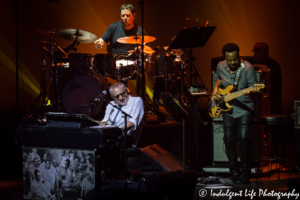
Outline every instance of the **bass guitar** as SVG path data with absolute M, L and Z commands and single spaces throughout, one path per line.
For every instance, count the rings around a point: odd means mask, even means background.
M 252 91 L 258 91 L 261 89 L 265 88 L 265 84 L 254 84 L 254 86 L 235 92 L 232 93 L 233 87 L 233 85 L 231 85 L 227 86 L 224 90 L 220 88 L 219 87 L 219 92 L 221 96 L 221 99 L 219 100 L 212 99 L 211 102 L 211 112 L 209 113 L 212 118 L 215 118 L 220 117 L 221 113 L 223 112 L 227 112 L 233 109 L 229 102 L 234 99 L 236 98 Z

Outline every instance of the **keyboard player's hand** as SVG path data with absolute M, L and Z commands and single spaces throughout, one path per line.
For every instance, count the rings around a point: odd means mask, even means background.
M 101 126 L 106 125 L 108 125 L 107 122 L 101 122 L 100 126 L 101 124 Z

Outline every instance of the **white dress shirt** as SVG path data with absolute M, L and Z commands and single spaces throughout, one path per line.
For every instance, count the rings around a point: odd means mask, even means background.
M 127 104 L 126 105 L 121 107 L 122 111 L 123 111 L 130 115 L 132 118 L 127 117 L 127 122 L 129 121 L 133 123 L 134 125 L 128 133 L 131 134 L 136 141 L 136 145 L 137 143 L 140 135 L 141 129 L 141 122 L 144 114 L 144 110 L 143 101 L 140 97 L 133 97 L 129 95 Z M 125 121 L 121 112 L 118 112 L 118 109 L 114 108 L 111 104 L 108 104 L 106 108 L 104 119 L 100 122 L 106 122 L 108 125 L 114 125 L 120 128 L 124 126 L 125 126 Z M 113 104 L 114 105 L 118 105 L 113 101 L 109 102 Z M 115 123 L 113 124 L 113 120 L 116 118 Z M 117 118 L 116 116 L 118 113 Z

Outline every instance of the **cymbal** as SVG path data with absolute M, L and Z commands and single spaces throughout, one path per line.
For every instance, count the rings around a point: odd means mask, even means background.
M 144 50 L 144 53 L 155 53 L 155 51 L 153 50 L 149 51 L 151 50 Z M 131 50 L 129 51 L 127 52 L 129 53 L 135 53 L 135 50 Z M 140 50 L 140 53 L 142 53 L 142 50 Z
M 122 37 L 118 39 L 117 38 L 117 42 L 121 43 L 130 44 L 142 44 L 142 36 L 128 36 L 126 37 Z M 152 36 L 144 36 L 144 43 L 146 43 L 151 42 L 156 40 L 156 38 Z
M 154 53 L 156 52 L 152 49 L 151 48 L 151 47 L 144 45 L 144 53 Z M 134 53 L 135 51 L 136 50 L 132 50 L 128 51 L 128 53 Z M 140 50 L 140 53 L 142 53 L 142 50 Z
M 57 32 L 57 36 L 58 35 L 63 38 L 67 40 L 74 41 L 75 41 L 76 35 L 78 36 L 77 39 L 78 42 L 81 43 L 90 43 L 94 42 L 97 38 L 98 37 L 94 34 L 87 31 L 76 29 L 62 29 Z
M 37 41 L 32 43 L 38 44 L 45 45 L 49 45 L 52 43 L 45 41 Z M 57 46 L 57 44 L 55 43 L 53 43 L 53 46 Z

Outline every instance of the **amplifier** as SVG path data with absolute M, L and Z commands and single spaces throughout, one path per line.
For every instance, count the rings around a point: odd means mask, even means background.
M 294 117 L 294 128 L 296 129 L 300 129 L 300 101 L 294 101 L 295 119 Z
M 224 135 L 223 124 L 222 122 L 214 122 L 216 123 L 212 123 L 212 127 L 213 145 L 213 163 L 216 164 L 226 164 L 228 163 L 228 159 L 225 150 L 225 145 L 223 139 Z M 253 122 L 250 129 L 250 133 L 251 151 L 251 155 L 252 161 L 258 161 L 260 157 L 261 153 L 261 147 L 260 149 L 261 143 L 261 128 L 260 124 Z M 237 143 L 238 162 L 239 161 L 240 161 L 241 154 L 241 150 L 239 145 L 237 141 Z

